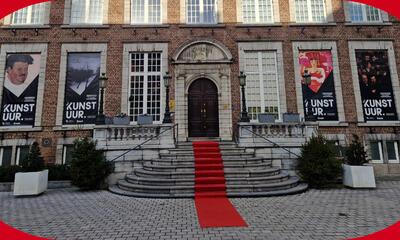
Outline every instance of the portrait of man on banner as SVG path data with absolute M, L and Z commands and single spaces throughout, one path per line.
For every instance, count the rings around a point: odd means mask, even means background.
M 302 87 L 304 112 L 306 121 L 338 121 L 338 116 L 335 89 L 333 71 L 333 66 L 332 55 L 330 51 L 299 51 L 299 57 L 300 71 Z M 304 77 L 308 75 L 310 77 L 310 81 L 308 83 Z
M 388 57 L 388 52 L 385 50 L 356 50 L 356 58 L 359 81 L 361 95 L 363 107 L 364 119 L 367 121 L 389 121 L 398 120 L 397 115 L 393 92 Z
M 100 53 L 68 53 L 68 58 L 65 93 L 64 110 L 64 115 L 63 124 L 94 124 L 97 115 L 98 107 L 99 81 L 100 73 L 101 57 Z
M 35 121 L 36 105 L 41 59 L 41 54 L 8 54 L 6 62 L 5 77 L 3 89 L 2 106 L 2 113 L 1 126 L 33 126 Z

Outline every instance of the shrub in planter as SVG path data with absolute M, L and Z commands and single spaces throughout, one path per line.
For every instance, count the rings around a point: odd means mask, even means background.
M 86 138 L 84 139 L 79 139 L 75 140 L 70 169 L 72 184 L 78 187 L 83 190 L 89 190 L 100 189 L 105 187 L 105 180 L 112 171 L 112 167 L 111 163 L 107 162 L 104 157 L 103 151 L 97 150 L 96 147 L 96 142 L 90 140 Z
M 372 166 L 364 166 L 364 164 L 368 163 L 367 154 L 364 148 L 357 135 L 353 135 L 353 140 L 346 151 L 346 164 L 343 164 L 343 185 L 354 188 L 375 188 L 376 186 L 375 178 L 374 174 L 374 170 Z
M 301 151 L 301 155 L 298 160 L 298 165 L 297 167 L 300 177 L 305 181 L 312 187 L 321 188 L 337 182 L 338 178 L 342 176 L 342 172 L 341 161 L 335 157 L 335 154 L 332 145 L 328 143 L 324 137 L 320 136 L 313 136 L 307 143 L 303 145 Z
M 71 180 L 70 171 L 70 167 L 67 165 L 50 165 L 46 167 L 49 171 L 49 180 L 52 181 L 58 181 Z
M 42 171 L 45 167 L 43 158 L 40 151 L 39 144 L 35 141 L 30 148 L 30 150 L 26 158 L 22 159 L 21 163 L 22 171 L 25 172 L 35 172 Z

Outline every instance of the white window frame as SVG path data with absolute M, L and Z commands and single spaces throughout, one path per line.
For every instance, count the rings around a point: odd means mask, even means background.
M 204 1 L 207 1 L 205 0 L 199 0 L 199 11 L 200 18 L 199 22 L 189 22 L 188 5 L 189 5 L 188 2 L 189 1 L 191 0 L 185 0 L 186 4 L 185 4 L 186 22 L 188 24 L 194 24 L 192 25 L 201 24 L 210 24 L 210 25 L 214 24 L 218 24 L 218 16 L 219 10 L 218 12 L 219 1 L 217 0 L 213 0 L 215 1 L 214 6 L 215 11 L 214 12 L 214 22 L 204 22 L 204 17 L 203 19 L 202 14 L 204 11 Z
M 392 164 L 395 163 L 393 164 L 398 163 L 400 163 L 399 155 L 398 142 L 399 141 L 388 141 L 390 140 L 386 141 L 386 146 L 387 144 L 387 142 L 394 142 L 394 147 L 395 151 L 396 159 L 389 159 L 389 155 L 387 151 L 388 160 L 388 163 Z
M 242 22 L 245 24 L 258 24 L 269 23 L 273 23 L 275 18 L 274 3 L 275 5 L 274 0 L 265 0 L 268 1 L 270 3 L 271 7 L 271 20 L 269 21 L 261 21 L 260 18 L 260 1 L 263 1 L 261 0 L 254 0 L 255 2 L 255 19 L 257 19 L 253 22 L 245 22 L 244 9 L 245 0 L 241 0 L 241 6 Z
M 348 2 L 347 5 L 347 11 L 349 15 L 349 20 L 354 23 L 376 23 L 383 22 L 383 16 L 382 12 L 378 9 L 377 8 L 379 16 L 379 20 L 373 21 L 371 21 L 367 20 L 367 17 L 366 8 L 368 5 L 363 4 L 356 2 Z M 352 20 L 352 11 L 350 11 L 350 9 L 352 6 L 353 5 L 359 5 L 361 6 L 362 16 L 363 20 L 359 21 L 356 21 Z
M 4 165 L 3 164 L 2 160 L 3 162 L 3 159 L 4 147 L 1 147 L 0 150 L 0 166 Z
M 88 23 L 90 7 L 89 8 L 90 4 L 87 4 L 92 0 L 80 0 L 86 2 L 85 17 L 84 15 L 85 21 L 83 22 L 72 22 L 72 12 L 73 8 L 72 7 L 73 1 L 71 0 L 65 0 L 65 6 L 69 6 L 69 8 L 66 7 L 64 11 L 64 22 L 65 24 L 78 25 L 102 25 L 106 23 L 107 23 L 108 9 L 108 0 L 103 0 L 102 8 L 102 19 L 101 23 Z
M 17 25 L 15 26 L 22 25 L 41 25 L 45 24 L 46 18 L 46 11 L 48 3 L 41 3 L 33 5 L 32 5 L 18 11 L 16 12 L 18 12 L 26 10 L 27 12 L 27 18 L 26 16 L 27 21 L 24 23 L 15 23 L 15 19 L 16 13 L 13 13 L 10 20 L 11 20 L 11 25 Z M 38 6 L 36 5 L 42 5 L 42 12 L 40 12 L 42 20 L 42 22 L 38 23 L 32 23 L 32 10 L 34 6 Z
M 147 25 L 155 25 L 162 24 L 163 20 L 164 6 L 164 2 L 163 0 L 159 0 L 160 2 L 160 11 L 159 22 L 149 22 L 149 1 L 151 0 L 144 0 L 144 22 L 134 22 L 133 19 L 134 19 L 133 12 L 134 14 L 133 7 L 133 1 L 136 1 L 134 0 L 129 0 L 130 2 L 130 24 L 133 25 L 142 25 L 140 24 Z
M 384 159 L 382 158 L 384 158 L 383 154 L 382 141 L 371 141 L 370 142 L 371 145 L 371 142 L 375 142 L 378 143 L 378 146 L 380 159 L 372 159 L 372 152 L 370 149 L 371 162 L 373 163 L 380 164 L 384 163 Z
M 299 21 L 297 20 L 296 9 L 296 0 L 292 0 L 295 2 L 293 2 L 295 10 L 294 13 L 295 14 L 294 18 L 296 23 L 322 23 L 327 22 L 327 4 L 325 0 L 321 0 L 323 3 L 323 10 L 324 20 L 322 21 L 314 21 L 313 18 L 312 10 L 311 5 L 311 1 L 313 0 L 306 0 L 307 2 L 307 12 L 308 20 L 306 21 Z
M 67 149 L 69 146 L 73 146 L 69 144 L 66 145 L 62 145 L 63 149 L 62 152 L 63 150 L 62 157 L 62 164 L 65 165 L 66 163 L 66 159 Z
M 261 112 L 257 114 L 260 114 L 266 113 L 265 110 L 266 106 L 265 105 L 265 85 L 264 87 L 265 82 L 264 75 L 266 75 L 270 73 L 274 73 L 275 75 L 276 86 L 277 94 L 277 98 L 278 116 L 277 121 L 281 120 L 281 113 L 280 95 L 278 73 L 278 64 L 277 55 L 276 51 L 270 51 L 264 50 L 266 51 L 251 51 L 253 52 L 257 52 L 258 62 L 258 71 L 256 72 L 252 72 L 253 74 L 257 72 L 259 76 L 258 81 L 260 89 L 260 102 Z M 263 64 L 262 53 L 265 52 L 272 53 L 274 54 L 275 64 L 275 68 L 274 72 L 270 72 L 265 70 L 262 68 Z M 251 119 L 251 122 L 258 122 L 258 120 Z M 246 90 L 246 93 L 249 93 L 249 91 L 250 90 Z M 245 70 L 245 74 L 251 72 L 246 72 Z M 248 51 L 245 51 L 245 55 Z M 248 99 L 247 95 L 245 99 Z M 247 63 L 245 63 L 246 67 Z M 247 85 L 246 88 L 247 89 Z
M 30 149 L 30 145 L 19 145 L 21 146 L 17 146 L 16 149 L 16 163 L 17 167 L 19 165 L 21 160 L 20 157 L 20 151 L 22 147 L 29 147 Z
M 143 76 L 143 113 L 141 114 L 149 114 L 147 110 L 148 110 L 148 88 L 149 76 L 157 76 L 156 72 L 149 72 L 148 69 L 148 60 L 149 54 L 155 53 L 159 53 L 160 55 L 160 70 L 159 74 L 160 80 L 160 120 L 158 121 L 152 121 L 155 123 L 162 123 L 163 119 L 163 105 L 164 107 L 163 100 L 164 93 L 163 74 L 163 59 L 162 55 L 163 53 L 159 51 L 155 51 L 151 52 L 131 52 L 129 53 L 130 65 L 130 70 L 132 66 L 132 55 L 136 53 L 140 54 L 144 54 L 144 66 L 143 64 L 144 71 L 142 72 L 134 72 L 130 71 L 129 80 L 129 87 L 131 83 L 131 78 L 137 76 Z M 130 102 L 132 102 L 128 100 L 128 114 L 131 118 L 130 111 Z M 131 96 L 132 96 L 131 90 L 130 86 L 128 92 L 130 97 Z M 133 120 L 131 123 L 136 124 L 137 122 Z

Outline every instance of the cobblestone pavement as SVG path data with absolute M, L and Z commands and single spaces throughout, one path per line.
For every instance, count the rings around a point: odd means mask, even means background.
M 270 239 L 274 240 L 295 239 L 341 239 L 355 237 L 368 234 L 387 227 L 400 219 L 400 181 L 388 181 L 379 183 L 377 190 L 353 190 L 347 189 L 325 190 L 310 190 L 302 194 L 290 196 L 247 199 L 232 199 L 233 203 L 250 226 L 246 228 L 227 228 L 201 229 L 198 224 L 193 199 L 142 199 L 132 198 L 115 195 L 106 191 L 90 192 L 81 192 L 73 189 L 61 190 L 52 190 L 41 196 L 30 198 L 15 198 L 9 193 L 0 193 L 0 219 L 17 228 L 35 235 L 60 239 L 194 239 L 238 239 L 242 240 L 253 239 Z

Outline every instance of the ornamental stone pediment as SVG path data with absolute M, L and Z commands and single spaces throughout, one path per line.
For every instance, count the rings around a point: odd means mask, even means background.
M 229 51 L 224 47 L 213 42 L 205 41 L 197 41 L 186 45 L 178 50 L 178 51 L 175 55 L 174 59 L 175 63 L 214 63 L 231 62 L 232 57 Z

